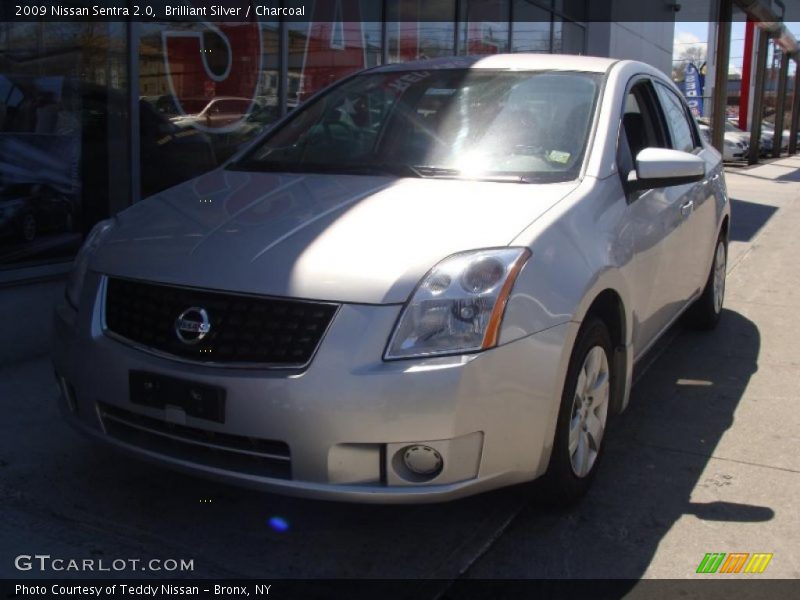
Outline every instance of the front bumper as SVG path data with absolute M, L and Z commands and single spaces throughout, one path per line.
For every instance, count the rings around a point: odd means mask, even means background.
M 566 323 L 476 355 L 386 362 L 380 359 L 400 306 L 342 305 L 309 368 L 302 373 L 213 367 L 170 360 L 128 346 L 103 334 L 99 293 L 91 298 L 84 297 L 86 309 L 77 313 L 65 303 L 57 308 L 55 320 L 54 366 L 62 386 L 61 408 L 71 423 L 89 435 L 135 455 L 193 473 L 264 490 L 314 498 L 367 502 L 427 502 L 447 500 L 532 479 L 543 473 L 548 463 L 568 353 L 578 324 Z M 170 408 L 156 409 L 129 402 L 128 374 L 133 369 L 226 388 L 225 424 L 195 418 Z M 238 440 L 266 440 L 287 446 L 288 476 L 208 459 L 223 453 L 238 459 Z M 444 457 L 442 473 L 427 481 L 408 476 L 399 458 L 404 447 L 420 443 L 433 447 Z M 181 452 L 172 452 L 168 443 L 150 444 L 165 437 L 184 439 L 185 432 L 196 439 L 198 432 L 227 441 L 223 443 L 179 444 Z M 120 415 L 151 432 L 143 437 L 122 435 L 109 415 Z M 99 276 L 89 274 L 87 288 L 98 290 Z

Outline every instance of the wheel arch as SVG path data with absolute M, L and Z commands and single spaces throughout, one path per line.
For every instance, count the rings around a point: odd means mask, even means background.
M 627 308 L 623 296 L 617 288 L 609 286 L 601 289 L 590 296 L 591 300 L 588 304 L 580 317 L 581 323 L 594 317 L 600 319 L 607 327 L 612 341 L 613 387 L 611 406 L 612 414 L 617 414 L 625 409 L 629 399 L 633 368 L 631 336 L 631 323 L 630 312 Z
M 719 235 L 724 235 L 727 244 L 729 237 L 730 214 L 725 214 L 721 223 Z

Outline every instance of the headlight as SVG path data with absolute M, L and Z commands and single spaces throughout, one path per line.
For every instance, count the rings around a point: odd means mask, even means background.
M 464 252 L 450 256 L 439 263 L 421 280 L 402 312 L 388 345 L 384 358 L 388 360 L 413 357 L 472 352 L 495 346 L 506 302 L 518 274 L 531 254 L 527 248 L 504 248 Z
M 90 232 L 76 256 L 72 270 L 69 276 L 66 288 L 66 296 L 69 303 L 77 310 L 90 258 L 103 239 L 113 228 L 115 224 L 115 219 L 107 219 L 96 224 Z

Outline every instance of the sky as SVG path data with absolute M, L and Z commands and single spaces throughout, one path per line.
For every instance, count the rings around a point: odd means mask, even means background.
M 677 60 L 683 50 L 688 47 L 695 46 L 705 48 L 708 38 L 708 22 L 675 22 L 675 30 L 673 52 L 673 59 Z M 745 24 L 742 20 L 732 23 L 731 50 L 729 64 L 729 72 L 741 74 L 745 31 Z M 784 24 L 800 42 L 800 22 L 788 22 Z

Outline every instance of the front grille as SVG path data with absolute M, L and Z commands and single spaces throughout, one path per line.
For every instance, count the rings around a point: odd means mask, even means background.
M 329 303 L 260 297 L 142 282 L 108 277 L 105 302 L 105 324 L 107 331 L 148 348 L 198 362 L 232 364 L 236 363 L 270 365 L 279 367 L 300 368 L 309 363 L 336 311 L 337 305 Z M 192 343 L 181 341 L 176 332 L 176 321 L 183 312 L 195 307 L 205 309 L 211 328 L 200 340 L 196 331 L 182 334 Z M 198 320 L 196 311 L 189 315 Z
M 99 403 L 99 410 L 106 432 L 112 437 L 127 444 L 181 460 L 231 471 L 272 478 L 291 479 L 291 460 L 289 446 L 284 442 L 254 438 L 210 431 L 163 421 L 135 413 L 104 403 Z

